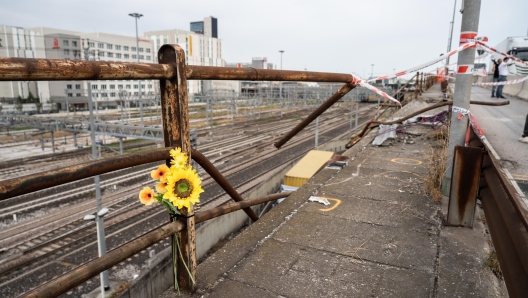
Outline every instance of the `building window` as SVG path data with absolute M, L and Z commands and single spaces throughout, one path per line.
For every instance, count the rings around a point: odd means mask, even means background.
M 148 86 L 149 89 L 152 89 L 152 85 L 150 83 Z
M 111 57 L 109 58 L 113 57 L 113 53 L 108 52 L 110 53 L 107 54 L 107 57 Z
M 107 89 L 106 86 L 107 85 L 101 85 L 101 89 L 104 90 L 102 89 Z
M 137 59 L 137 55 L 133 54 L 132 57 L 132 59 Z
M 118 85 L 118 89 L 121 89 L 119 90 L 123 89 L 123 85 Z
M 134 92 L 134 96 L 137 96 L 139 93 L 138 92 Z
M 158 47 L 160 43 L 160 39 L 157 39 L 156 42 L 158 45 Z
M 90 42 L 89 41 L 88 46 L 93 48 L 94 46 L 95 48 L 95 43 L 94 42 Z
M 115 97 L 116 95 L 116 93 L 115 92 L 111 92 L 110 95 L 110 97 Z
M 139 58 L 142 60 L 144 60 L 144 55 L 140 55 Z
M 145 85 L 141 85 L 141 88 L 144 89 L 145 89 Z
M 128 59 L 129 58 L 129 54 L 124 54 L 124 59 Z
M 113 45 L 111 44 L 107 44 L 107 49 L 113 49 Z
M 116 45 L 115 48 L 117 50 L 121 50 L 121 46 L 120 45 Z
M 69 55 L 69 49 L 64 49 L 64 55 Z
M 134 85 L 134 89 L 138 89 L 138 85 Z
M 144 50 L 144 48 L 139 48 L 139 52 L 143 52 Z
M 100 49 L 104 48 L 104 44 L 102 43 L 98 43 L 98 48 L 102 48 Z
M 115 89 L 115 85 L 109 85 L 110 90 L 111 89 Z
M 63 40 L 63 46 L 69 46 L 69 41 L 67 40 Z
M 164 44 L 167 44 L 167 38 L 164 38 Z
M 151 51 L 150 47 L 149 49 L 148 47 L 146 50 L 146 53 L 150 53 Z
M 98 54 L 98 56 L 103 57 L 104 57 L 104 52 L 99 51 Z
M 76 97 L 81 97 L 81 93 L 76 93 Z
M 67 95 L 68 97 L 72 97 L 74 95 L 72 93 L 68 93 Z
M 136 52 L 137 51 L 136 47 L 131 47 L 131 51 Z
M 126 85 L 126 89 L 131 89 L 131 85 Z
M 101 93 L 101 97 L 108 97 L 108 94 L 106 93 Z
M 99 97 L 99 94 L 92 94 L 92 96 L 96 98 Z
M 151 60 L 151 56 L 146 56 L 146 60 Z
M 72 47 L 77 47 L 77 41 L 72 41 Z
M 68 89 L 72 89 L 72 85 L 70 84 L 69 84 L 65 87 Z
M 78 91 L 79 90 L 81 89 L 81 85 L 80 84 L 76 84 L 75 87 Z
M 116 58 L 122 58 L 122 54 L 118 53 L 116 53 Z
M 123 46 L 123 50 L 126 51 L 130 50 L 129 49 L 129 47 L 127 46 Z
M 94 90 L 98 89 L 98 85 L 92 85 L 92 89 L 96 89 Z

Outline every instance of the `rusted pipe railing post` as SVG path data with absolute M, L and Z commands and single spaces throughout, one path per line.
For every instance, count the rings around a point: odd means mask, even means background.
M 177 45 L 163 45 L 158 52 L 158 59 L 160 64 L 171 64 L 171 66 L 176 68 L 176 77 L 165 80 L 160 80 L 163 125 L 165 146 L 168 147 L 180 147 L 189 156 L 188 160 L 189 166 L 191 162 L 191 150 L 188 105 L 187 82 L 185 70 L 185 54 L 182 48 Z M 180 210 L 182 214 L 183 220 L 186 224 L 186 228 L 179 233 L 179 244 L 183 258 L 176 254 L 172 255 L 177 258 L 177 279 L 180 289 L 193 293 L 196 289 L 196 285 L 191 278 L 196 282 L 197 275 L 196 242 L 194 210 L 192 206 L 187 210 L 183 208 Z M 187 264 L 191 277 L 185 268 L 185 264 Z M 167 165 L 170 166 L 170 160 L 167 160 Z M 172 244 L 174 247 L 174 240 Z

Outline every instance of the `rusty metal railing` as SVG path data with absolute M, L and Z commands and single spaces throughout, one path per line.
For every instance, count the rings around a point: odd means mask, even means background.
M 451 188 L 448 216 L 447 221 L 452 224 L 463 226 L 473 220 L 476 203 L 476 199 L 480 198 L 493 244 L 495 248 L 508 292 L 510 297 L 525 297 L 528 292 L 528 207 L 522 193 L 514 187 L 513 178 L 506 175 L 499 162 L 499 158 L 487 142 L 482 140 L 472 127 L 468 147 L 456 147 L 455 151 L 453 172 L 458 171 L 459 177 L 453 176 L 453 181 L 457 181 L 459 186 Z
M 197 66 L 185 65 L 185 52 L 177 45 L 163 45 L 158 52 L 159 64 L 104 62 L 16 58 L 0 58 L 0 81 L 115 80 L 160 79 L 161 101 L 165 148 L 89 162 L 50 171 L 43 174 L 36 174 L 0 182 L 0 200 L 1 200 L 120 169 L 156 161 L 165 160 L 169 163 L 169 148 L 179 147 L 201 166 L 236 202 L 194 214 L 192 207 L 179 221 L 169 223 L 115 249 L 105 255 L 79 267 L 27 293 L 25 297 L 54 297 L 83 282 L 155 243 L 178 232 L 184 262 L 189 266 L 190 274 L 196 279 L 196 253 L 195 224 L 209 219 L 241 209 L 245 211 L 251 219 L 258 220 L 258 215 L 249 207 L 288 196 L 289 192 L 254 199 L 244 200 L 214 166 L 199 152 L 190 148 L 187 80 L 240 80 L 287 81 L 342 82 L 344 86 L 277 143 L 283 144 L 355 87 L 355 78 L 349 74 L 300 71 L 274 70 Z M 178 281 L 180 288 L 193 292 L 196 288 L 185 270 L 178 270 Z M 178 266 L 182 268 L 182 259 L 178 258 Z

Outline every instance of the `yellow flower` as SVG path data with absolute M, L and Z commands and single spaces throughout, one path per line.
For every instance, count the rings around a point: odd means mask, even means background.
M 140 202 L 147 206 L 152 204 L 156 199 L 154 198 L 155 194 L 153 190 L 149 187 L 145 187 L 140 191 L 139 196 L 139 198 Z
M 157 183 L 155 187 L 157 192 L 162 194 L 166 192 L 166 190 L 167 182 L 165 181 L 166 182 L 161 182 Z
M 166 192 L 164 193 L 163 198 L 166 199 L 179 209 L 185 207 L 189 209 L 191 204 L 199 203 L 199 195 L 204 191 L 201 187 L 201 181 L 196 172 L 192 167 L 183 167 L 181 168 L 171 167 L 171 171 L 167 178 Z
M 187 155 L 183 152 L 182 153 L 181 148 L 177 147 L 178 148 L 172 149 L 170 150 L 170 154 L 172 158 L 170 162 L 172 166 L 170 167 L 186 167 L 187 165 L 188 159 Z
M 169 168 L 167 165 L 163 164 L 159 166 L 158 169 L 151 171 L 151 176 L 154 180 L 158 180 L 159 179 L 161 183 L 162 182 L 166 181 L 166 177 L 169 172 Z

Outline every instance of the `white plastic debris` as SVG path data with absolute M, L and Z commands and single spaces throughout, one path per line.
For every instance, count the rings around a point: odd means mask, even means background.
M 310 196 L 309 201 L 316 202 L 323 204 L 326 206 L 330 205 L 330 204 L 326 198 L 318 197 L 314 196 Z
M 378 136 L 374 139 L 372 143 L 374 146 L 378 146 L 382 144 L 386 139 L 392 138 L 392 139 L 396 138 L 396 132 L 395 130 L 398 126 L 398 124 L 395 124 L 391 125 L 380 125 L 379 127 L 379 131 Z

